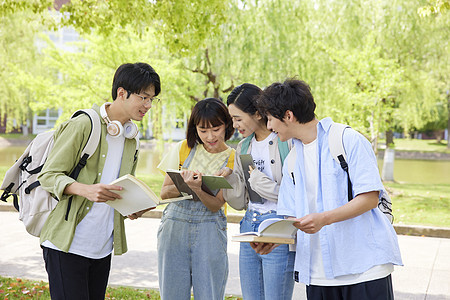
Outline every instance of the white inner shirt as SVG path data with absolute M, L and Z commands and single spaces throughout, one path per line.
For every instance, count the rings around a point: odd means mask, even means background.
M 113 248 L 114 211 L 114 209 L 105 203 L 99 203 L 95 202 L 90 210 L 87 214 L 77 226 L 75 232 L 73 240 L 70 247 L 69 252 L 75 254 L 85 257 L 95 259 L 104 258 L 112 252 Z M 108 148 L 103 171 L 99 176 L 101 176 L 100 183 L 108 184 L 118 178 L 122 159 L 125 137 L 122 135 L 118 137 L 112 137 L 108 134 L 106 137 Z M 57 250 L 61 250 L 54 246 L 50 241 L 46 240 L 42 245 Z
M 269 142 L 277 137 L 274 132 L 271 132 L 268 137 L 261 141 L 256 140 L 254 135 L 251 142 L 252 145 L 251 152 L 255 167 L 264 174 L 272 180 L 273 180 L 273 176 L 271 168 L 271 159 L 269 153 Z M 249 209 L 257 211 L 261 213 L 265 213 L 272 210 L 276 212 L 277 206 L 277 202 L 272 201 L 262 198 L 263 203 L 257 203 L 249 202 Z M 247 169 L 242 171 L 247 172 Z

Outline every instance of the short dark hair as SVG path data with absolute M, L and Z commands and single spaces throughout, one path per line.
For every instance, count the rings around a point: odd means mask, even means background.
M 112 98 L 114 101 L 117 97 L 117 91 L 120 86 L 127 91 L 138 94 L 149 87 L 149 86 L 153 85 L 155 89 L 155 96 L 159 94 L 161 90 L 160 79 L 159 75 L 156 72 L 149 64 L 145 63 L 125 63 L 120 66 L 116 71 L 114 77 L 112 87 Z
M 257 107 L 261 114 L 265 115 L 269 114 L 282 121 L 287 110 L 292 111 L 298 122 L 303 124 L 312 121 L 315 117 L 315 112 L 316 105 L 312 94 L 309 85 L 302 80 L 288 79 L 282 83 L 278 82 L 274 83 L 265 89 L 258 98 L 257 103 Z
M 204 126 L 210 126 L 215 127 L 224 124 L 226 129 L 225 132 L 225 142 L 233 135 L 234 131 L 232 120 L 227 108 L 223 102 L 215 98 L 207 98 L 200 101 L 195 105 L 193 109 L 188 123 L 187 134 L 187 144 L 189 148 L 193 148 L 197 142 L 201 145 L 203 143 L 198 135 L 196 125 Z
M 248 83 L 244 83 L 234 88 L 231 92 L 227 98 L 227 106 L 233 104 L 242 111 L 251 115 L 254 115 L 258 111 L 256 107 L 256 103 L 257 97 L 263 92 L 258 86 Z M 265 123 L 267 123 L 267 117 L 264 115 L 262 115 Z

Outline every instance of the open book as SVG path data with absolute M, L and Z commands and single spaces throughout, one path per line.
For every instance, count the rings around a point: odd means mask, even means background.
M 259 242 L 266 243 L 289 244 L 295 244 L 295 235 L 298 229 L 292 224 L 299 221 L 291 219 L 284 219 L 272 218 L 262 221 L 258 229 L 258 232 L 247 232 L 238 234 L 232 236 L 231 241 L 242 242 Z
M 192 199 L 192 196 L 188 196 L 161 200 L 145 183 L 129 173 L 111 182 L 110 185 L 117 185 L 123 187 L 123 190 L 119 191 L 112 191 L 122 196 L 122 199 L 117 199 L 116 200 L 104 202 L 115 209 L 124 216 L 146 209 L 155 207 L 159 205 L 187 199 Z
M 223 176 L 207 175 L 202 175 L 202 190 L 208 193 L 213 196 L 217 195 L 218 191 L 221 189 L 231 189 L 232 187 L 228 182 Z M 193 199 L 200 201 L 198 197 L 185 182 L 181 175 L 181 171 L 170 169 L 166 171 L 167 175 L 171 178 L 173 182 L 182 196 L 192 195 Z

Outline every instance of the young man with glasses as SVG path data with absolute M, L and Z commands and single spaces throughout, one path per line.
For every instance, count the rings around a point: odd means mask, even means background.
M 396 234 L 390 222 L 378 208 L 379 194 L 383 189 L 378 169 L 376 158 L 369 142 L 366 138 L 351 128 L 345 130 L 342 138 L 347 158 L 349 174 L 352 184 L 352 200 L 348 201 L 347 174 L 333 158 L 330 152 L 328 139 L 333 121 L 329 118 L 318 120 L 315 115 L 316 105 L 309 87 L 305 82 L 297 80 L 288 80 L 283 83 L 275 83 L 265 89 L 258 100 L 259 109 L 268 117 L 267 127 L 276 132 L 282 141 L 293 138 L 294 146 L 285 161 L 277 208 L 278 214 L 297 218 L 298 222 L 294 224 L 298 229 L 294 271 L 296 280 L 306 284 L 307 299 L 312 300 L 326 299 L 335 300 L 358 300 L 362 299 L 381 300 L 393 299 L 391 275 L 395 265 L 402 265 L 401 257 Z M 269 253 L 274 246 L 270 244 L 253 245 L 259 254 Z
M 42 230 L 40 240 L 49 280 L 51 299 L 104 299 L 109 275 L 112 251 L 117 255 L 127 252 L 124 224 L 124 217 L 104 202 L 121 198 L 115 191 L 121 190 L 120 186 L 108 185 L 111 181 L 123 175 L 135 172 L 137 160 L 137 146 L 138 140 L 134 138 L 138 133 L 137 126 L 130 120 L 141 121 L 160 92 L 160 77 L 151 66 L 145 63 L 126 64 L 120 65 L 114 76 L 112 90 L 113 103 L 105 103 L 99 108 L 96 104 L 92 108 L 99 114 L 101 121 L 101 138 L 95 153 L 90 157 L 76 180 L 68 176 L 80 158 L 80 153 L 89 138 L 92 126 L 89 117 L 83 114 L 67 121 L 58 127 L 54 135 L 54 145 L 39 177 L 42 187 L 60 200 L 48 218 Z M 144 211 L 127 216 L 131 219 L 139 218 Z

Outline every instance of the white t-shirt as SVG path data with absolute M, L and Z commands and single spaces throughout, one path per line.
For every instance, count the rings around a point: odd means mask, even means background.
M 261 141 L 256 140 L 255 135 L 252 139 L 251 144 L 251 154 L 256 168 L 267 176 L 273 181 L 273 176 L 271 168 L 271 159 L 269 153 L 269 142 L 275 138 L 276 138 L 276 133 L 271 132 L 268 137 Z M 257 211 L 261 213 L 265 213 L 272 210 L 276 212 L 277 206 L 277 202 L 271 201 L 263 198 L 263 203 L 257 203 L 249 202 L 249 209 Z M 248 170 L 242 170 L 245 172 Z
M 104 258 L 112 252 L 113 248 L 114 211 L 114 209 L 105 203 L 99 203 L 95 202 L 87 214 L 77 226 L 75 232 L 73 240 L 70 247 L 69 252 L 75 254 L 85 257 L 95 259 Z M 125 137 L 123 135 L 119 137 L 114 138 L 107 134 L 106 139 L 108 146 L 108 151 L 105 160 L 103 171 L 100 175 L 101 177 L 100 183 L 108 184 L 112 181 L 118 178 L 120 169 L 124 146 Z M 60 250 L 48 240 L 41 245 L 57 250 Z
M 325 274 L 320 242 L 320 231 L 314 234 L 310 234 L 311 260 L 311 285 L 326 286 L 338 286 L 354 284 L 358 283 L 382 278 L 388 276 L 393 270 L 393 264 L 387 264 L 375 266 L 363 273 L 338 276 L 333 279 L 327 279 Z M 306 191 L 309 208 L 309 212 L 313 213 L 317 212 L 317 198 L 318 180 L 319 176 L 318 171 L 318 152 L 317 139 L 308 144 L 303 144 L 304 158 Z

